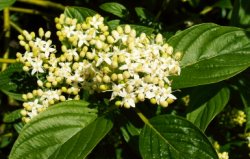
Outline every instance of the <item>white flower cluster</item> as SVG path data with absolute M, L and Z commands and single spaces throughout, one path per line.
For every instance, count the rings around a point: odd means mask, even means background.
M 79 22 L 62 14 L 60 17 L 55 19 L 56 23 L 58 37 L 62 44 L 61 51 L 57 51 L 50 38 L 51 34 L 49 31 L 45 32 L 40 28 L 38 37 L 36 37 L 34 32 L 29 33 L 25 31 L 19 37 L 20 43 L 26 50 L 25 54 L 17 53 L 17 59 L 24 64 L 23 69 L 28 72 L 37 77 L 38 90 L 23 95 L 23 98 L 28 101 L 23 104 L 25 109 L 22 113 L 26 122 L 31 118 L 47 108 L 50 105 L 62 101 L 80 98 L 79 93 L 81 89 L 89 90 L 89 93 L 111 91 L 111 96 L 110 100 L 116 100 L 115 104 L 119 106 L 123 106 L 127 108 L 134 107 L 137 102 L 148 99 L 154 104 L 158 104 L 165 107 L 176 99 L 172 94 L 171 83 L 167 77 L 180 74 L 179 60 L 182 53 L 173 53 L 173 48 L 165 43 L 161 34 L 148 36 L 144 32 L 137 36 L 136 31 L 128 25 L 123 26 L 119 26 L 114 30 L 110 31 L 108 27 L 104 23 L 104 18 L 99 15 L 89 17 L 83 22 Z

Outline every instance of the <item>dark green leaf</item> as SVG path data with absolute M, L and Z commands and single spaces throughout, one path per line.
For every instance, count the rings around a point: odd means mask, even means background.
M 13 147 L 9 158 L 12 159 L 32 159 L 36 158 L 43 159 L 68 158 L 81 159 L 87 156 L 90 152 L 96 145 L 107 133 L 112 127 L 112 122 L 104 117 L 97 118 L 97 110 L 88 107 L 88 103 L 84 101 L 66 101 L 53 106 L 33 119 L 23 128 L 21 133 L 18 138 Z
M 127 16 L 128 12 L 128 9 L 127 11 L 126 7 L 121 4 L 114 2 L 107 2 L 109 3 L 105 3 L 101 5 L 100 4 L 100 8 L 105 11 L 117 16 L 121 18 L 123 18 Z
M 179 76 L 173 77 L 173 88 L 181 88 L 214 83 L 227 79 L 235 75 L 249 67 L 250 63 L 250 46 L 249 33 L 242 29 L 234 27 L 219 26 L 219 25 L 208 23 L 197 25 L 185 30 L 178 33 L 172 37 L 168 40 L 169 44 L 174 47 L 174 52 L 180 51 L 183 55 L 181 62 L 181 75 Z
M 149 27 L 137 25 L 133 25 L 129 24 L 131 27 L 132 28 L 136 30 L 137 35 L 141 34 L 142 33 L 146 33 L 144 34 L 151 35 L 154 31 L 154 29 Z M 122 26 L 126 26 L 124 25 L 119 25 Z
M 7 7 L 11 6 L 14 2 L 15 3 L 16 0 L 1 0 L 0 3 L 0 11 Z
M 13 122 L 18 119 L 20 119 L 22 116 L 20 112 L 22 109 L 17 109 L 19 110 L 16 110 L 10 113 L 4 115 L 3 121 L 9 123 L 9 122 Z
M 216 2 L 213 6 L 217 7 L 224 8 L 232 9 L 233 7 L 231 1 L 232 0 L 220 0 Z
M 246 130 L 249 130 L 250 128 L 250 107 L 246 107 L 248 108 L 245 108 L 246 116 L 247 121 L 246 122 Z
M 13 90 L 15 90 L 17 86 L 15 83 L 11 82 L 11 77 L 14 73 L 21 72 L 22 70 L 22 66 L 24 66 L 20 63 L 16 63 L 11 65 L 5 70 L 6 71 L 0 72 L 0 90 L 8 91 Z
M 110 30 L 114 30 L 118 27 L 116 26 L 119 26 L 120 22 L 120 20 L 110 20 L 112 21 L 108 21 L 107 23 L 109 27 Z
M 250 27 L 250 1 L 248 0 L 235 0 L 232 14 L 231 19 L 231 25 L 241 27 L 247 28 Z
M 183 118 L 171 115 L 161 115 L 150 119 L 150 123 L 145 125 L 141 133 L 140 138 L 139 147 L 140 145 L 140 152 L 143 159 L 218 159 L 216 151 L 213 148 L 209 141 L 203 133 L 196 127 L 190 122 Z
M 200 0 L 188 0 L 189 4 L 194 7 L 197 7 L 200 2 Z
M 23 97 L 22 99 L 22 94 L 15 93 L 3 90 L 1 91 L 10 97 L 16 100 L 20 101 L 24 101 Z
M 141 18 L 142 19 L 153 19 L 153 15 L 148 11 L 144 8 L 140 7 L 136 7 L 135 9 L 137 16 Z
M 213 96 L 209 99 L 203 103 L 197 102 L 193 103 L 189 105 L 190 107 L 194 108 L 192 111 L 187 114 L 187 119 L 193 123 L 203 131 L 205 131 L 205 130 L 214 117 L 221 112 L 228 102 L 230 94 L 230 92 L 228 88 L 223 88 L 218 91 L 218 92 L 214 94 L 215 93 L 212 94 Z M 209 96 L 211 95 L 211 92 L 206 89 L 202 88 L 204 89 L 200 89 L 200 92 L 197 92 L 197 99 L 192 99 L 200 101 L 200 99 L 198 93 L 202 94 L 204 96 Z
M 88 17 L 95 16 L 93 15 L 98 14 L 95 11 L 84 7 L 66 7 L 66 8 L 64 12 L 64 13 L 67 17 L 74 18 L 78 20 L 78 22 L 82 22 Z

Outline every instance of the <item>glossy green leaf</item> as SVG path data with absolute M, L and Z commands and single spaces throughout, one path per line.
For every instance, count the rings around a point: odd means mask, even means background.
M 193 123 L 203 131 L 205 131 L 205 130 L 209 124 L 214 118 L 214 117 L 222 111 L 228 102 L 229 101 L 230 93 L 229 89 L 227 88 L 222 88 L 217 92 L 212 94 L 213 96 L 209 99 L 203 103 L 199 102 L 192 103 L 192 104 L 188 106 L 193 108 L 193 110 L 187 114 L 187 119 Z M 211 91 L 202 87 L 198 93 L 202 94 L 203 96 L 207 96 L 211 94 Z M 198 96 L 197 99 L 194 98 L 193 100 L 200 100 Z
M 97 144 L 109 131 L 112 127 L 112 122 L 108 118 L 102 117 L 97 118 L 97 110 L 88 107 L 88 103 L 84 101 L 66 101 L 53 106 L 33 119 L 26 125 L 24 127 L 13 147 L 9 158 L 12 159 L 32 159 L 36 158 L 43 159 L 68 158 L 81 159 L 86 157 Z
M 145 125 L 141 133 L 139 142 L 140 150 L 143 159 L 196 159 L 200 158 L 205 159 L 218 159 L 217 154 L 213 147 L 209 141 L 203 133 L 196 127 L 192 123 L 185 119 L 177 116 L 169 115 L 160 115 L 149 120 L 150 123 Z
M 112 14 L 117 16 L 121 18 L 123 18 L 127 16 L 128 12 L 128 11 L 125 6 L 124 6 L 121 4 L 114 2 L 109 2 L 105 3 L 101 5 L 100 6 L 101 9 Z
M 232 14 L 231 19 L 231 25 L 240 27 L 249 28 L 250 26 L 250 1 L 248 0 L 235 0 Z
M 15 3 L 16 0 L 1 0 L 0 3 L 0 11 L 7 7 L 11 6 L 14 2 Z
M 244 30 L 240 28 L 233 27 L 221 26 L 214 24 L 208 23 L 197 25 L 183 31 L 179 32 L 168 40 L 168 43 L 173 47 L 175 52 L 179 51 L 184 54 L 180 62 L 181 66 L 181 75 L 179 76 L 173 77 L 173 88 L 181 88 L 214 83 L 227 79 L 237 74 L 245 69 L 250 66 L 250 46 L 249 33 Z
M 66 7 L 66 8 L 64 12 L 64 13 L 67 17 L 74 18 L 78 20 L 78 22 L 82 22 L 88 17 L 93 16 L 98 13 L 95 12 L 95 11 L 88 8 L 82 7 Z

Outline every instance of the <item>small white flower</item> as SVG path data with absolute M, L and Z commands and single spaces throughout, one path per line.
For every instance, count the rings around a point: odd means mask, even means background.
M 43 61 L 39 58 L 34 58 L 31 62 L 32 70 L 31 75 L 33 75 L 37 72 L 38 73 L 44 73 L 43 66 L 42 68 Z
M 99 52 L 98 55 L 99 57 L 96 63 L 96 67 L 97 67 L 103 63 L 101 62 L 105 62 L 109 65 L 111 65 L 112 62 L 110 58 L 113 54 L 111 53 Z

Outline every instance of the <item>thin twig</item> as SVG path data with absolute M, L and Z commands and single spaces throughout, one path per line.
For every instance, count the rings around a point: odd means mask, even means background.
M 33 9 L 20 8 L 16 7 L 10 7 L 9 10 L 11 11 L 24 13 L 29 14 L 33 14 L 37 15 L 41 14 L 41 12 L 37 10 Z
M 62 10 L 63 10 L 66 8 L 61 4 L 49 1 L 41 0 L 17 0 L 17 2 L 19 2 L 31 4 L 39 6 L 46 7 L 56 8 Z
M 3 56 L 4 59 L 8 59 L 9 55 L 9 49 L 10 33 L 10 19 L 9 10 L 8 8 L 4 8 L 3 12 L 4 16 L 4 24 L 3 28 L 5 33 L 5 37 L 4 48 L 5 52 Z M 3 71 L 4 70 L 7 68 L 7 63 L 3 63 L 2 66 L 1 70 Z
M 17 24 L 12 21 L 10 21 L 10 24 L 12 28 L 13 28 L 21 34 L 22 34 L 23 31 L 24 30 L 20 28 Z

